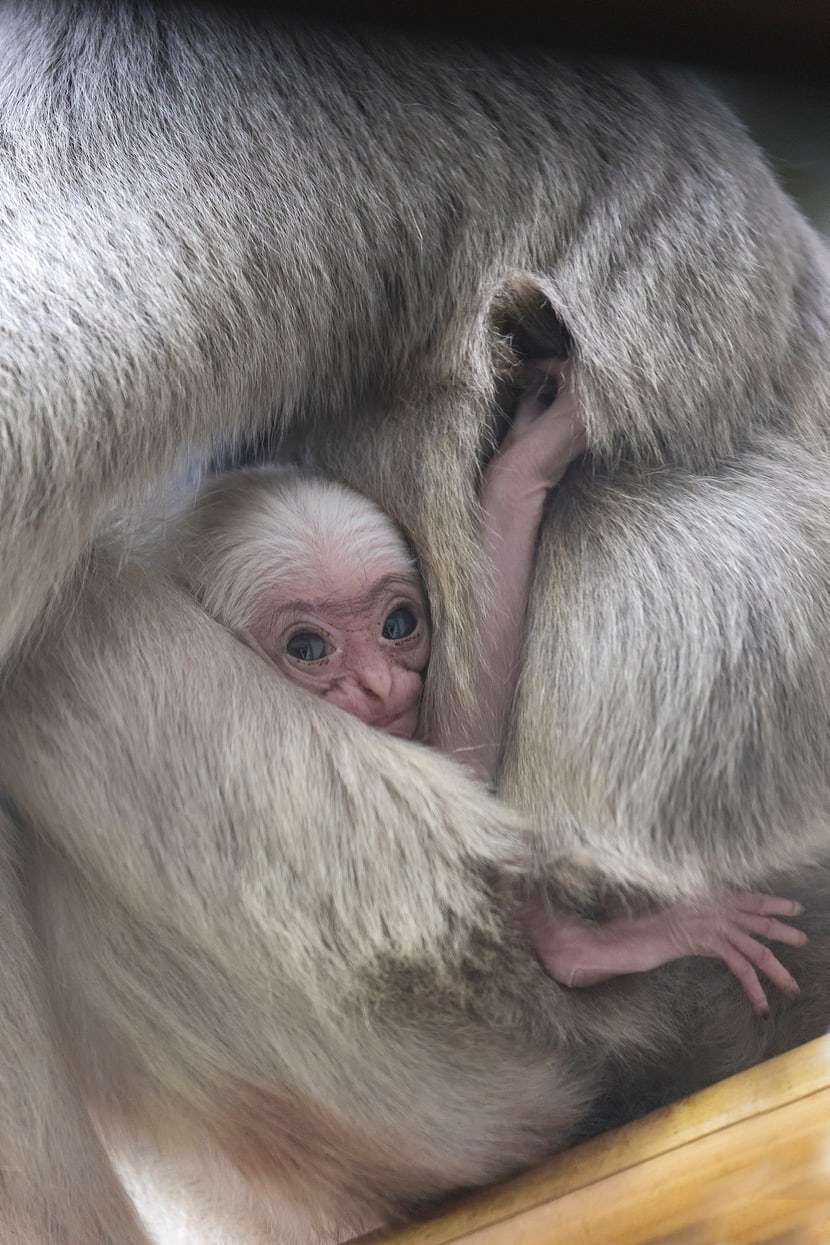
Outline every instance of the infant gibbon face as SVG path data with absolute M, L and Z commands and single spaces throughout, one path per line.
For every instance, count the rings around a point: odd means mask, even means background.
M 430 656 L 431 632 L 424 594 L 418 576 L 411 564 L 383 549 L 350 548 L 333 541 L 325 553 L 309 551 L 307 566 L 293 575 L 290 582 L 271 586 L 261 624 L 252 625 L 251 633 L 279 669 L 299 685 L 317 694 L 371 726 L 404 739 L 412 739 L 417 729 L 425 670 Z

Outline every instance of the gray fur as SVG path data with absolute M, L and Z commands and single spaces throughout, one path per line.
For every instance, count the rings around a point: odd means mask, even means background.
M 237 1236 L 248 1243 L 287 1219 L 332 1239 L 532 1162 L 587 1129 L 632 1068 L 655 1102 L 821 1031 L 827 1025 L 827 824 L 828 257 L 728 110 L 689 76 L 293 25 L 258 25 L 179 7 L 42 3 L 0 9 L 0 503 L 1 642 L 9 673 L 0 708 L 0 776 L 7 799 L 0 894 L 0 1236 L 21 1245 L 139 1245 L 144 1239 L 90 1125 L 150 1141 L 175 1162 L 225 1165 L 247 1182 Z M 448 701 L 469 692 L 468 590 L 475 574 L 475 475 L 493 440 L 495 394 L 547 305 L 551 336 L 568 335 L 592 454 L 559 489 L 544 536 L 527 658 L 500 785 L 520 817 L 428 750 L 381 737 L 283 684 L 140 554 L 89 543 L 179 463 L 273 428 L 380 502 L 412 539 L 427 580 L 437 633 L 428 693 Z M 796 870 L 815 924 L 811 948 L 790 958 L 803 995 L 763 1027 L 719 971 L 704 964 L 570 994 L 545 978 L 510 925 L 510 888 L 548 874 L 579 903 L 607 881 L 659 896 L 700 893 L 720 882 L 764 884 L 783 865 Z

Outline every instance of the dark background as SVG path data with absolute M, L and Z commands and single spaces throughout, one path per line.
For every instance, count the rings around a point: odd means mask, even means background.
M 281 11 L 401 26 L 471 38 L 493 38 L 565 48 L 658 57 L 801 80 L 806 73 L 820 85 L 830 79 L 830 2 L 824 0 L 576 0 L 568 4 L 555 0 L 401 0 L 285 0 L 281 3 L 242 2 L 224 6 L 235 11 Z
M 545 47 L 557 53 L 617 55 L 674 62 L 700 71 L 726 96 L 769 157 L 780 180 L 818 227 L 830 237 L 830 0 L 575 0 L 568 4 L 555 0 L 342 0 L 213 0 L 212 5 L 236 14 L 280 13 L 386 26 L 466 40 L 492 40 L 504 45 Z

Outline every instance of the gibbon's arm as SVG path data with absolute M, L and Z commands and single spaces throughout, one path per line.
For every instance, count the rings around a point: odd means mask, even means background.
M 622 469 L 612 479 L 571 478 L 553 495 L 540 542 L 525 662 L 500 782 L 500 792 L 560 842 L 578 844 L 588 873 L 601 869 L 611 886 L 643 892 L 659 902 L 704 897 L 721 887 L 764 887 L 774 873 L 822 859 L 830 844 L 826 755 L 830 706 L 827 648 L 830 625 L 827 458 L 822 446 L 769 434 L 715 474 L 666 468 L 648 475 Z M 565 885 L 568 862 L 556 874 Z
M 484 472 L 479 492 L 482 512 L 480 532 L 484 575 L 471 624 L 478 629 L 474 651 L 474 700 L 459 720 L 438 718 L 433 728 L 433 742 L 450 755 L 456 755 L 489 783 L 494 781 L 520 667 L 527 626 L 527 611 L 537 539 L 549 491 L 558 483 L 570 463 L 585 451 L 586 435 L 570 385 L 570 365 L 561 359 L 535 360 L 531 375 L 536 381 L 520 399 L 508 434 Z
M 274 1147 L 272 1114 L 259 1121 L 258 1086 L 310 1098 L 310 1119 L 325 1108 L 363 1142 L 380 1126 L 394 1133 L 394 1179 L 406 1194 L 463 1185 L 504 1169 L 504 1147 L 535 1113 L 543 1116 L 533 1154 L 549 1150 L 552 1136 L 566 1139 L 587 1089 L 564 1062 L 526 1061 L 540 1034 L 553 1032 L 558 987 L 546 978 L 512 919 L 511 883 L 535 872 L 531 841 L 518 819 L 449 760 L 427 748 L 387 737 L 294 687 L 210 618 L 181 589 L 139 566 L 117 566 L 98 554 L 73 609 L 19 670 L 0 701 L 0 777 L 24 824 L 35 827 L 48 847 L 41 916 L 62 983 L 70 1030 L 87 1035 L 75 1054 L 95 1099 L 119 1098 L 95 1056 L 100 1047 L 119 1049 L 130 1114 L 141 1116 L 146 1082 L 156 1118 L 166 1115 L 153 1085 L 167 1082 L 175 1127 L 207 1127 L 235 1154 L 242 1120 L 264 1154 Z M 244 1091 L 246 1112 L 227 1120 L 220 1104 Z M 448 1094 L 454 1123 L 441 1143 Z M 212 1084 L 207 1116 L 202 1088 Z

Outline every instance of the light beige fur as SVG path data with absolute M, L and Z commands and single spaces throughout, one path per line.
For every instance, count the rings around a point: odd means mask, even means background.
M 165 566 L 191 590 L 210 615 L 233 631 L 250 631 L 275 592 L 283 599 L 311 562 L 324 568 L 343 550 L 357 562 L 414 571 L 415 561 L 399 530 L 375 504 L 342 484 L 296 467 L 274 467 L 221 474 L 206 483 L 165 531 L 158 549 Z
M 144 5 L 50 3 L 0 9 L 0 247 L 0 573 L 6 681 L 0 705 L 0 778 L 4 793 L 0 927 L 0 1239 L 20 1245 L 140 1245 L 146 1240 L 91 1122 L 183 1163 L 230 1164 L 250 1191 L 252 1221 L 279 1223 L 279 1207 L 329 1240 L 524 1166 L 577 1136 L 817 1033 L 828 1023 L 828 739 L 827 440 L 830 375 L 828 257 L 731 114 L 691 76 L 523 54 Z M 512 813 L 437 754 L 380 735 L 290 687 L 206 614 L 142 549 L 94 539 L 108 523 L 129 530 L 131 509 L 185 457 L 225 452 L 272 430 L 375 499 L 404 529 L 424 571 L 437 630 L 427 696 L 446 705 L 469 692 L 476 474 L 498 428 L 494 399 L 517 357 L 538 353 L 566 336 L 590 443 L 589 461 L 558 490 L 543 539 L 526 663 L 500 779 Z M 804 989 L 764 1026 L 718 967 L 681 964 L 641 979 L 568 994 L 546 979 L 511 924 L 510 889 L 546 877 L 582 903 L 609 879 L 660 898 L 750 881 L 805 898 L 811 949 L 790 959 Z

